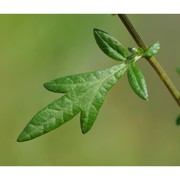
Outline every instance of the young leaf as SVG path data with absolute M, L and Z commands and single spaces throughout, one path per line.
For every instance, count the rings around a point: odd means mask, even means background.
M 131 54 L 143 55 L 144 54 L 144 50 L 141 48 L 128 48 L 129 52 L 133 53 Z
M 143 75 L 139 68 L 136 67 L 135 63 L 132 63 L 130 67 L 128 68 L 127 73 L 129 83 L 131 87 L 136 94 L 143 99 L 148 100 L 148 95 L 146 83 Z
M 157 43 L 156 43 L 152 45 L 147 49 L 143 55 L 145 57 L 150 57 L 154 55 L 160 50 L 160 45 L 158 41 Z
M 118 41 L 113 37 L 107 33 L 103 31 L 98 29 L 94 29 L 94 36 L 97 43 L 101 50 L 108 56 L 115 60 L 120 61 L 125 61 L 127 59 L 128 55 L 127 51 L 125 50 L 119 41 Z
M 17 140 L 19 142 L 33 139 L 57 128 L 74 117 L 77 113 L 81 112 L 80 123 L 81 121 L 81 127 L 82 133 L 88 132 L 91 128 L 96 118 L 104 100 L 107 93 L 110 89 L 117 81 L 127 70 L 127 64 L 121 64 L 104 70 L 93 72 L 75 75 L 64 77 L 59 78 L 44 84 L 44 87 L 49 90 L 55 92 L 62 92 L 66 94 L 59 99 L 50 104 L 46 107 L 37 113 L 27 125 L 19 136 Z

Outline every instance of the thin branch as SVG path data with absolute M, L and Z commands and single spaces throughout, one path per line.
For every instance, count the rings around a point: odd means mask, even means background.
M 148 62 L 149 62 L 156 72 L 171 94 L 179 106 L 180 106 L 180 93 L 170 79 L 164 70 L 158 62 L 154 57 L 150 57 L 152 58 L 146 58 Z M 135 28 L 129 19 L 125 14 L 118 14 L 119 17 L 131 35 L 136 43 L 137 43 L 137 45 L 145 50 L 147 49 L 147 47 L 143 40 L 140 36 Z

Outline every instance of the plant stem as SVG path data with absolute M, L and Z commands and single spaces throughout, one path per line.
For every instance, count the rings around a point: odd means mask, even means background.
M 154 57 L 150 57 L 152 58 L 146 58 L 148 62 L 149 62 L 156 72 L 162 81 L 168 89 L 171 94 L 174 98 L 178 105 L 180 106 L 180 93 L 170 79 L 164 70 L 158 62 Z M 141 37 L 140 36 L 131 22 L 128 17 L 124 14 L 118 14 L 119 17 L 131 35 L 138 46 L 145 50 L 148 48 Z

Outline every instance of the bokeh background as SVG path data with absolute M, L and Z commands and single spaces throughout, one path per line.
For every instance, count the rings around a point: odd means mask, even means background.
M 105 165 L 109 166 L 114 165 L 180 165 L 180 127 L 176 127 L 175 120 L 179 112 L 177 105 L 150 65 L 143 58 L 138 64 L 142 69 L 146 79 L 149 91 L 149 101 L 147 102 L 140 99 L 133 93 L 128 83 L 126 75 L 114 86 L 107 96 L 92 130 L 83 136 L 80 129 L 79 115 L 59 128 L 45 135 L 28 142 L 21 143 L 15 142 L 19 134 L 35 113 L 62 95 L 49 92 L 43 88 L 42 83 L 58 77 L 78 73 L 97 70 L 112 66 L 117 63 L 103 54 L 96 44 L 93 35 L 93 28 L 95 27 L 103 30 L 109 33 L 115 37 L 126 47 L 137 47 L 118 17 L 114 15 L 0 15 L 0 80 L 1 84 L 0 91 L 0 165 L 18 165 L 22 166 L 27 165 L 46 165 L 50 166 L 55 165 L 63 166 L 70 165 Z M 159 40 L 161 45 L 161 51 L 155 56 L 179 89 L 180 87 L 179 78 L 175 70 L 177 66 L 180 66 L 180 15 L 128 15 L 147 44 L 150 45 Z

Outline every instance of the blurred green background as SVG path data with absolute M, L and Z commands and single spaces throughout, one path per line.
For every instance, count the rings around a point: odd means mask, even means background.
M 180 165 L 180 127 L 175 126 L 175 119 L 179 112 L 178 106 L 158 77 L 152 68 L 144 59 L 137 64 L 141 67 L 146 79 L 149 91 L 149 101 L 146 102 L 137 97 L 131 90 L 127 80 L 126 75 L 114 86 L 107 96 L 92 130 L 83 136 L 80 129 L 79 115 L 59 128 L 45 135 L 28 142 L 21 143 L 15 142 L 19 134 L 35 113 L 60 96 L 59 94 L 54 94 L 44 89 L 42 85 L 45 82 L 60 76 L 97 70 L 112 66 L 117 63 L 103 54 L 96 44 L 93 35 L 93 28 L 95 27 L 103 30 L 109 33 L 115 37 L 126 47 L 137 47 L 117 16 L 109 15 L 0 15 L 0 79 L 1 83 L 0 94 L 0 115 L 1 119 L 0 124 L 0 165 L 83 165 Z M 175 70 L 176 66 L 180 66 L 180 15 L 128 15 L 145 41 L 149 46 L 159 40 L 161 45 L 161 50 L 156 56 L 158 60 L 178 87 L 180 89 L 179 78 Z

